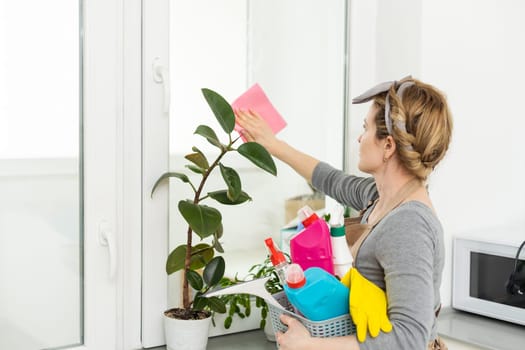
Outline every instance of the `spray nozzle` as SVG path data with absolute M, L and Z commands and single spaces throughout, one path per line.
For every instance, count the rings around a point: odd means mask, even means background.
M 298 210 L 298 213 L 297 211 L 299 221 L 303 223 L 304 227 L 308 226 L 319 218 L 317 214 L 312 210 L 312 208 L 307 205 Z
M 332 212 L 330 216 L 330 226 L 334 227 L 343 226 L 344 224 L 344 207 L 338 204 L 339 205 L 336 205 Z
M 286 262 L 286 259 L 283 253 L 276 247 L 272 238 L 268 238 L 266 239 L 265 240 L 265 244 L 269 250 L 270 254 L 270 259 L 271 261 L 273 266 L 276 266 L 284 262 Z

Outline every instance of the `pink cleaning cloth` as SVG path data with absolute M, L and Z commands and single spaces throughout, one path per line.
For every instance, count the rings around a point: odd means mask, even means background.
M 256 83 L 232 103 L 232 109 L 243 109 L 247 110 L 250 109 L 258 113 L 269 125 L 271 129 L 275 134 L 284 128 L 287 124 L 286 122 L 272 104 L 260 86 Z M 246 138 L 241 134 L 242 128 L 236 122 L 235 129 L 240 135 L 243 141 L 246 142 Z

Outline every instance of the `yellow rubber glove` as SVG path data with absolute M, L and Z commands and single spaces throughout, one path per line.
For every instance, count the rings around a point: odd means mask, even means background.
M 381 329 L 385 333 L 392 331 L 392 325 L 389 320 L 387 314 L 387 304 L 385 292 L 374 284 L 362 276 L 356 268 L 351 268 L 343 277 L 341 282 L 350 288 L 349 306 L 351 316 L 357 330 L 357 338 L 362 343 L 366 338 L 367 329 L 372 337 L 376 337 Z

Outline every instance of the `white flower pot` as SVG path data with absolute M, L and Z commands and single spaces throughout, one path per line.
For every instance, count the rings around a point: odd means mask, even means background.
M 165 336 L 167 350 L 206 350 L 208 339 L 209 330 L 211 322 L 211 316 L 201 320 L 180 320 L 164 316 Z

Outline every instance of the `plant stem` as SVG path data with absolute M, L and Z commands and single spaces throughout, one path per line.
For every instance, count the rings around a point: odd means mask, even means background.
M 188 226 L 187 237 L 187 246 L 185 260 L 184 264 L 185 268 L 183 272 L 184 276 L 183 281 L 183 306 L 187 311 L 190 307 L 189 286 L 188 279 L 186 275 L 188 269 L 189 269 L 191 261 L 191 257 L 192 235 L 192 230 L 190 226 Z
M 192 303 L 190 301 L 190 293 L 188 280 L 186 276 L 186 271 L 190 268 L 191 260 L 192 236 L 192 230 L 190 226 L 188 226 L 187 235 L 186 253 L 184 265 L 183 292 L 183 306 L 186 310 L 190 309 Z M 198 188 L 195 192 L 193 203 L 197 205 L 200 201 L 200 195 L 203 188 L 209 176 L 213 170 L 219 163 L 222 158 L 229 150 L 232 144 L 230 135 L 230 141 L 229 145 L 225 148 L 221 148 L 221 152 L 217 158 L 207 170 L 203 176 L 200 183 Z

